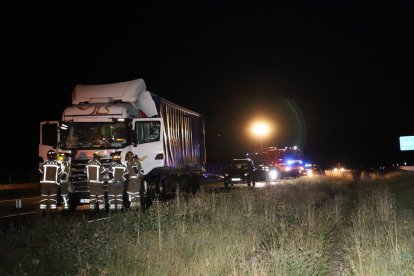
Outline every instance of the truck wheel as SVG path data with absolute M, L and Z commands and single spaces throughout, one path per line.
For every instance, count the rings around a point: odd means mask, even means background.
M 149 199 L 148 194 L 145 188 L 145 182 L 143 179 L 141 182 L 140 193 L 139 191 L 140 197 L 140 203 L 142 210 L 146 210 L 149 205 Z
M 157 180 L 156 187 L 156 197 L 160 199 L 161 200 L 165 199 L 166 195 L 165 179 L 164 178 L 160 178 L 162 179 Z

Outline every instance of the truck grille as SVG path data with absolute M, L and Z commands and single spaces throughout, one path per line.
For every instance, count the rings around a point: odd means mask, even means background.
M 74 192 L 89 192 L 89 188 L 87 184 L 87 176 L 85 172 L 84 171 L 86 165 L 89 160 L 87 159 L 72 159 L 71 162 L 71 175 L 70 180 L 74 189 Z M 101 159 L 100 161 L 104 166 L 105 168 L 109 168 L 110 165 L 112 161 L 111 159 Z

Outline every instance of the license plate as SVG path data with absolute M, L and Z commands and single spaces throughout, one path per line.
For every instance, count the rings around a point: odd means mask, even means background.
M 80 203 L 89 203 L 90 201 L 90 199 L 80 199 Z
M 232 181 L 241 181 L 241 178 L 231 178 Z

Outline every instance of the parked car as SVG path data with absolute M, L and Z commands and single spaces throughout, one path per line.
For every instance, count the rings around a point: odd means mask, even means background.
M 206 182 L 220 182 L 224 180 L 224 176 L 218 174 L 210 173 L 205 172 L 204 174 L 203 172 L 203 180 L 201 181 Z
M 233 159 L 227 167 L 224 174 L 224 182 L 225 188 L 236 183 L 243 183 L 249 186 L 254 185 L 254 181 L 252 175 L 255 168 L 252 160 L 248 158 L 243 159 Z

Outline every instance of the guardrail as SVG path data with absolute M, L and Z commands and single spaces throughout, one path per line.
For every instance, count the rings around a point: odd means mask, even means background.
M 40 184 L 38 183 L 20 183 L 18 184 L 0 184 L 0 199 L 6 199 L 24 196 L 31 195 L 40 194 Z
M 18 184 L 0 184 L 0 191 L 8 190 L 12 190 L 29 189 L 35 189 L 40 188 L 40 184 L 38 183 L 22 183 Z

